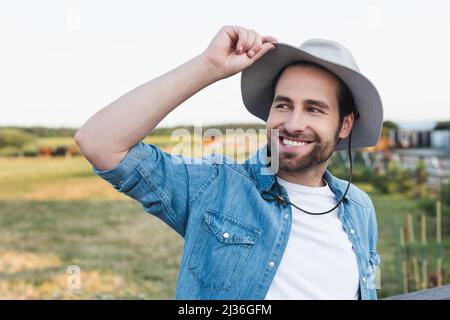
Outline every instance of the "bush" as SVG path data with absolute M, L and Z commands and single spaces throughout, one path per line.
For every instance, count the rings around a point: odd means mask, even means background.
M 23 152 L 23 156 L 28 157 L 36 157 L 38 155 L 37 151 L 31 150 L 26 150 Z
M 22 130 L 18 129 L 10 128 L 5 129 L 0 129 L 0 148 L 11 147 L 18 148 L 18 149 L 22 148 L 26 144 L 35 141 L 37 137 Z
M 443 185 L 442 185 L 440 197 L 443 203 L 448 206 L 450 207 L 450 183 L 448 183 Z M 448 179 L 450 182 L 450 177 Z

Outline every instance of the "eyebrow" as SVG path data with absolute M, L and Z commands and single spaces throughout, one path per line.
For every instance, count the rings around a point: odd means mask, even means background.
M 329 106 L 324 101 L 312 99 L 307 99 L 302 102 L 308 105 L 313 105 L 325 110 L 330 110 Z M 293 104 L 293 100 L 290 98 L 286 96 L 281 95 L 277 95 L 274 99 L 273 103 L 274 102 L 284 101 Z

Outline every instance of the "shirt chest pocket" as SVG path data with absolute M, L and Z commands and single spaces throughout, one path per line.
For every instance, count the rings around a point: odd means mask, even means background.
M 261 231 L 235 218 L 211 209 L 207 209 L 198 232 L 190 257 L 187 267 L 203 288 L 219 290 L 228 290 L 232 288 L 246 263 L 251 252 L 257 240 L 261 236 Z

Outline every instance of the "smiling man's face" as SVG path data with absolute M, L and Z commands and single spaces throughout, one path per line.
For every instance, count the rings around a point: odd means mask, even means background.
M 347 137 L 353 123 L 353 115 L 344 117 L 343 124 L 340 129 L 338 97 L 339 80 L 330 72 L 313 66 L 290 66 L 284 70 L 277 83 L 275 90 L 274 97 L 267 123 L 268 142 L 272 155 L 279 153 L 279 169 L 288 172 L 303 172 L 320 165 L 326 165 L 334 150 L 339 138 Z M 271 129 L 279 129 L 279 141 L 271 133 Z

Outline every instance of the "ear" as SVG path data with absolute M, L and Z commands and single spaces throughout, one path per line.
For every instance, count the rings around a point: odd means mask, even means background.
M 354 116 L 353 111 L 352 113 L 344 117 L 343 123 L 339 134 L 339 138 L 344 139 L 348 137 L 353 127 L 354 123 Z

